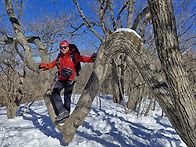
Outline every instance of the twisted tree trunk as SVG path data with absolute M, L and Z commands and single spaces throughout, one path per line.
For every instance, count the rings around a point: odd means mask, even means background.
M 72 140 L 77 129 L 82 123 L 90 111 L 91 105 L 94 98 L 105 76 L 105 72 L 107 72 L 107 68 L 108 64 L 107 63 L 109 58 L 123 52 L 127 54 L 132 60 L 135 65 L 138 69 L 144 80 L 150 87 L 158 101 L 160 105 L 165 112 L 169 118 L 174 127 L 179 129 L 181 123 L 186 123 L 180 117 L 182 117 L 173 113 L 176 112 L 176 103 L 172 103 L 173 96 L 170 92 L 168 85 L 165 81 L 159 81 L 160 73 L 157 72 L 157 69 L 153 63 L 148 59 L 155 58 L 148 53 L 141 43 L 141 39 L 137 37 L 134 33 L 125 31 L 116 32 L 109 36 L 105 43 L 102 44 L 99 51 L 94 68 L 94 70 L 90 78 L 76 107 L 76 108 L 71 115 L 67 120 L 63 126 L 63 132 L 64 138 L 66 142 L 70 142 Z M 194 111 L 186 111 L 189 117 L 195 118 L 195 113 L 191 113 Z M 194 132 L 194 126 L 186 124 L 188 128 L 192 128 L 192 130 L 188 130 Z M 179 134 L 184 132 L 184 130 L 177 130 Z M 180 136 L 183 138 L 184 136 Z M 191 104 L 194 105 L 194 103 Z

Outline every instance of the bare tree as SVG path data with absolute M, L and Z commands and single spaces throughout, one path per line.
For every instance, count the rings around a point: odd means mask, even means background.
M 186 75 L 182 66 L 182 59 L 179 50 L 175 27 L 175 21 L 171 19 L 173 17 L 172 5 L 169 0 L 149 0 L 149 4 L 152 16 L 153 23 L 155 24 L 155 35 L 157 43 L 157 48 L 165 76 L 166 78 L 160 79 L 162 72 L 156 72 L 161 70 L 154 62 L 155 56 L 149 53 L 149 50 L 145 49 L 141 39 L 132 32 L 122 31 L 118 31 L 113 33 L 107 30 L 106 24 L 102 21 L 98 24 L 106 34 L 105 38 L 97 33 L 93 28 L 93 23 L 86 18 L 76 0 L 73 0 L 75 3 L 85 24 L 89 29 L 93 33 L 99 38 L 102 43 L 99 50 L 95 63 L 93 71 L 85 87 L 76 107 L 71 115 L 66 121 L 63 126 L 57 126 L 63 135 L 65 142 L 71 142 L 75 134 L 77 129 L 82 123 L 90 111 L 92 103 L 107 74 L 106 74 L 110 66 L 110 62 L 112 58 L 117 58 L 124 54 L 125 54 L 130 58 L 131 62 L 127 62 L 128 66 L 134 65 L 144 81 L 148 84 L 149 88 L 158 101 L 160 105 L 167 115 L 174 127 L 187 145 L 194 146 L 195 142 L 195 110 L 195 100 L 194 102 L 192 92 L 189 88 L 190 86 L 186 77 Z M 28 43 L 28 38 L 25 37 L 19 22 L 14 13 L 11 1 L 9 0 L 5 0 L 7 11 L 15 33 L 16 39 L 23 48 L 27 56 L 28 57 L 21 56 L 27 66 L 34 71 L 37 71 L 37 66 L 33 62 L 31 49 Z M 108 1 L 99 1 L 101 6 L 100 15 L 100 20 L 103 20 L 103 15 L 106 9 L 110 7 Z M 35 43 L 40 51 L 42 50 L 44 55 L 46 55 L 46 51 L 38 38 L 34 37 L 29 40 Z M 117 20 L 113 20 L 113 27 L 118 26 L 121 20 L 120 15 L 125 9 L 127 3 L 124 3 L 119 12 L 119 16 Z M 49 99 L 45 99 L 51 119 L 54 120 L 55 115 L 51 106 Z M 161 19 L 157 19 L 158 15 Z
M 2 58 L 0 63 L 1 63 L 0 67 L 2 72 L 1 76 L 1 95 L 3 98 L 3 102 L 6 107 L 7 111 L 7 117 L 10 118 L 14 118 L 16 114 L 16 111 L 22 97 L 22 93 L 21 89 L 22 85 L 22 75 L 18 72 L 15 69 L 20 66 L 19 63 L 19 62 L 16 57 L 17 57 L 17 53 L 14 51 L 13 46 L 14 45 L 10 45 L 6 48 L 5 46 L 1 54 L 3 56 L 1 56 Z
M 58 48 L 56 47 L 56 43 L 68 36 L 71 35 L 73 35 L 66 31 L 65 31 L 68 26 L 69 22 L 71 17 L 67 15 L 63 15 L 58 17 L 53 18 L 52 16 L 45 15 L 44 17 L 36 19 L 35 21 L 28 25 L 27 29 L 24 29 L 34 33 L 41 38 L 43 44 L 47 51 L 50 55 L 56 52 Z
M 13 7 L 12 2 L 8 0 L 5 0 L 5 4 L 10 21 L 14 30 L 15 35 L 14 33 L 13 37 L 9 37 L 4 31 L 3 33 L 3 37 L 1 41 L 2 42 L 6 45 L 12 45 L 13 47 L 12 46 L 13 51 L 15 51 L 20 58 L 22 63 L 23 64 L 30 70 L 38 75 L 38 78 L 40 75 L 40 79 L 44 79 L 43 80 L 40 84 L 42 88 L 40 89 L 47 89 L 49 86 L 50 85 L 48 81 L 49 79 L 48 74 L 47 72 L 43 73 L 39 73 L 38 66 L 33 59 L 33 52 L 30 43 L 31 43 L 35 44 L 38 49 L 40 57 L 41 57 L 42 61 L 46 61 L 45 62 L 49 61 L 49 60 L 46 49 L 42 44 L 39 37 L 35 36 L 26 37 L 21 27 L 19 20 L 15 15 Z M 9 95 L 9 99 L 12 99 L 11 102 L 15 102 L 13 96 Z M 23 94 L 27 92 L 23 86 L 21 89 Z M 17 70 L 14 68 L 11 69 L 15 72 L 12 73 L 17 73 Z M 16 114 L 15 112 L 11 113 L 13 114 L 12 116 L 13 118 Z M 15 87 L 17 88 L 17 85 L 15 81 Z M 25 84 L 27 85 L 27 80 Z M 10 81 L 13 82 L 14 85 L 14 81 Z M 8 101 L 7 106 L 9 103 Z
M 97 6 L 96 8 L 93 6 L 93 12 L 97 16 L 92 19 L 91 18 L 86 16 L 83 11 L 78 1 L 77 0 L 73 0 L 74 4 L 75 4 L 79 14 L 80 14 L 82 21 L 81 25 L 77 25 L 80 26 L 86 26 L 89 31 L 93 34 L 103 43 L 111 33 L 115 31 L 119 28 L 124 27 L 131 28 L 135 30 L 138 28 L 142 19 L 149 15 L 149 7 L 145 7 L 137 16 L 135 20 L 133 22 L 134 8 L 135 0 L 132 1 L 128 0 L 123 1 L 119 2 L 110 0 L 107 1 L 103 0 L 97 0 L 93 2 L 93 5 L 98 5 Z M 113 80 L 109 81 L 112 85 L 113 97 L 114 102 L 120 103 L 123 99 L 124 94 L 125 90 L 128 85 L 124 85 L 130 82 L 126 82 L 126 75 L 124 74 L 126 69 L 126 61 L 125 63 L 126 56 L 122 54 L 123 55 L 119 54 L 118 57 L 115 57 L 115 62 L 111 61 L 112 67 L 113 65 L 111 72 L 112 79 Z M 98 32 L 96 28 L 98 27 L 100 28 L 102 32 Z M 114 10 L 114 9 L 118 4 L 119 10 Z M 79 28 L 75 30 L 80 30 L 81 28 L 77 27 Z M 146 23 L 150 20 L 148 19 L 147 19 Z M 114 16 L 116 12 L 117 16 Z M 129 73 L 126 74 L 129 75 Z
M 175 6 L 180 8 L 179 12 L 176 15 L 176 22 L 177 32 L 179 43 L 180 49 L 183 53 L 184 54 L 188 51 L 194 49 L 196 45 L 195 40 L 196 42 L 196 37 L 194 29 L 196 16 L 195 12 L 195 8 L 193 3 L 192 5 L 192 1 L 188 0 L 183 0 L 179 2 L 173 4 L 177 5 Z
M 19 1 L 15 1 L 13 2 L 9 1 L 5 1 L 5 5 L 7 10 L 7 13 L 14 29 L 14 34 L 10 31 L 12 33 L 8 33 L 8 31 L 0 30 L 1 34 L 0 43 L 6 46 L 11 45 L 13 46 L 13 51 L 17 51 L 17 59 L 20 59 L 20 64 L 24 66 L 26 75 L 25 79 L 23 79 L 25 84 L 21 89 L 23 94 L 26 100 L 33 100 L 33 95 L 35 100 L 37 97 L 42 97 L 45 90 L 49 88 L 50 83 L 52 82 L 53 78 L 49 78 L 51 73 L 47 71 L 40 73 L 38 69 L 38 65 L 33 58 L 36 57 L 40 58 L 42 62 L 48 62 L 51 60 L 51 56 L 57 51 L 55 46 L 55 42 L 57 42 L 64 37 L 68 35 L 66 29 L 68 23 L 69 17 L 66 15 L 61 16 L 56 18 L 52 18 L 48 16 L 44 18 L 40 18 L 40 20 L 35 20 L 34 22 L 22 29 L 21 25 L 20 18 L 23 14 L 23 9 L 25 6 L 25 2 L 23 0 Z M 24 36 L 25 32 L 31 31 L 38 36 Z M 17 74 L 17 70 L 24 70 L 22 69 L 17 69 L 13 69 Z M 27 88 L 27 86 L 31 87 L 31 90 Z M 35 77 L 39 77 L 39 80 L 34 78 Z M 34 95 L 30 94 L 34 91 Z M 35 84 L 40 86 L 34 86 Z M 35 95 L 35 90 L 36 92 L 37 95 Z
M 123 52 L 127 53 L 133 61 L 135 65 L 138 69 L 143 78 L 148 84 L 153 92 L 159 103 L 169 118 L 171 122 L 177 130 L 177 131 L 186 143 L 190 146 L 194 146 L 195 134 L 195 116 L 194 118 L 195 110 L 195 103 L 193 100 L 193 95 L 188 94 L 189 92 L 192 93 L 187 87 L 183 89 L 186 91 L 182 91 L 179 89 L 176 90 L 175 87 L 178 87 L 178 83 L 174 80 L 181 81 L 185 80 L 183 84 L 188 85 L 186 79 L 180 79 L 174 75 L 171 77 L 167 77 L 167 75 L 171 76 L 175 68 L 166 66 L 171 64 L 171 61 L 175 61 L 175 56 L 170 57 L 174 60 L 169 60 L 162 58 L 161 59 L 163 66 L 164 67 L 164 63 L 167 68 L 163 68 L 164 73 L 165 73 L 167 79 L 160 79 L 160 74 L 159 70 L 154 63 L 150 59 L 153 57 L 141 46 L 141 40 L 139 39 L 134 40 L 134 35 L 130 35 L 129 33 L 115 33 L 110 36 L 106 36 L 106 40 L 100 48 L 99 54 L 96 62 L 94 71 L 86 86 L 82 96 L 76 108 L 70 118 L 68 119 L 63 127 L 63 133 L 66 141 L 70 142 L 77 128 L 82 122 L 84 118 L 90 110 L 90 106 L 95 95 L 98 89 L 97 84 L 101 84 L 104 78 L 107 67 L 103 65 L 108 65 L 108 61 L 114 52 L 119 53 Z M 180 56 L 177 56 L 178 62 L 172 63 L 175 67 L 175 63 L 181 65 L 176 67 L 179 71 L 174 72 L 183 76 L 184 72 L 182 66 L 182 62 Z M 183 92 L 187 93 L 187 97 L 186 101 L 184 101 L 186 96 L 181 95 Z M 158 44 L 165 43 L 163 42 L 169 43 L 169 41 L 165 41 L 161 40 Z M 163 1 L 158 4 L 162 4 L 167 7 L 167 4 Z M 178 110 L 177 115 L 172 113 L 177 109 Z M 164 16 L 161 16 L 161 13 L 153 13 L 156 14 L 160 14 L 160 18 L 164 18 Z M 176 52 L 175 48 L 172 47 L 177 55 L 179 51 Z M 182 110 L 187 112 L 183 116 Z M 183 126 L 184 122 L 186 119 L 187 124 Z M 172 53 L 171 48 L 167 54 Z M 107 50 L 108 52 L 106 53 L 102 50 Z M 171 70 L 167 71 L 168 68 L 172 68 Z M 177 101 L 181 105 L 176 104 Z M 184 110 L 179 106 L 183 106 Z M 161 49 L 158 49 L 162 54 Z M 187 77 L 184 74 L 183 78 Z M 66 126 L 73 126 L 69 128 Z M 191 131 L 190 135 L 187 133 Z M 154 4 L 157 3 L 153 0 Z M 170 11 L 164 11 L 165 12 L 172 12 Z M 159 31 L 164 34 L 165 32 Z M 182 103 L 182 101 L 186 102 L 187 103 Z M 102 24 L 102 27 L 106 26 Z M 166 72 L 170 72 L 168 75 Z M 162 22 L 161 24 L 166 24 Z M 184 87 L 183 85 L 179 87 Z M 177 95 L 181 93 L 178 97 Z M 97 81 L 99 78 L 99 82 Z
M 168 86 L 170 96 L 171 106 L 161 104 L 161 106 L 165 111 L 169 119 L 174 127 L 185 143 L 189 146 L 195 146 L 196 142 L 196 115 L 195 117 L 196 109 L 196 101 L 194 100 L 192 91 L 187 78 L 187 74 L 183 68 L 182 57 L 179 46 L 177 35 L 176 25 L 174 13 L 173 11 L 172 0 L 148 0 L 150 7 L 155 37 L 157 50 L 158 52 L 159 58 L 161 62 Z M 171 113 L 171 108 L 176 111 L 174 115 L 172 111 Z

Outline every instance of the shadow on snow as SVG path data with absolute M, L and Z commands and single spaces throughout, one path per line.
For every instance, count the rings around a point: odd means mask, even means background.
M 28 113 L 30 116 L 28 117 L 23 115 L 23 119 L 27 120 L 31 120 L 33 123 L 33 125 L 46 135 L 59 140 L 61 145 L 65 146 L 67 145 L 63 140 L 63 136 L 60 132 L 56 131 L 55 125 L 54 125 L 49 116 L 45 115 L 42 115 L 37 113 L 30 108 Z
M 159 140 L 163 139 L 167 141 L 172 146 L 172 142 L 175 142 L 176 146 L 180 146 L 181 141 L 178 139 L 166 136 L 165 134 L 169 134 L 176 135 L 176 132 L 171 130 L 172 129 L 167 130 L 163 129 L 156 130 L 150 129 L 140 124 L 129 121 L 122 117 L 118 117 L 118 119 L 120 119 L 122 123 L 129 127 L 131 131 L 132 135 L 128 135 L 124 134 L 117 128 L 116 127 L 115 122 L 112 122 L 111 119 L 118 116 L 114 115 L 106 112 L 105 110 L 101 110 L 96 108 L 92 108 L 91 111 L 94 111 L 99 118 L 102 115 L 98 112 L 102 112 L 105 117 L 105 121 L 107 121 L 107 124 L 111 126 L 110 132 L 105 134 L 111 136 L 112 140 L 115 141 L 116 145 L 106 139 L 100 137 L 105 133 L 100 132 L 100 130 L 96 130 L 89 122 L 84 121 L 82 126 L 86 129 L 89 129 L 94 133 L 90 134 L 86 133 L 79 130 L 77 131 L 77 135 L 78 135 L 89 140 L 91 140 L 101 144 L 104 146 L 117 147 L 117 142 L 120 146 L 127 147 L 133 146 L 142 147 L 149 147 L 153 146 L 156 147 L 160 147 L 164 146 L 163 144 L 159 144 Z M 42 115 L 37 113 L 31 109 L 29 109 L 29 113 L 30 115 L 29 117 L 25 116 L 22 117 L 27 120 L 31 120 L 36 128 L 37 128 L 46 135 L 51 137 L 56 138 L 60 141 L 61 145 L 65 146 L 68 145 L 64 143 L 62 134 L 61 133 L 56 131 L 55 126 L 47 115 Z M 160 118 L 155 118 L 156 122 L 160 125 L 166 128 L 172 128 L 172 127 L 160 121 Z

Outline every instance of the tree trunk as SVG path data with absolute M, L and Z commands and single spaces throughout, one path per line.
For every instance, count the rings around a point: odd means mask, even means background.
M 145 114 L 144 112 L 144 116 L 147 116 L 153 104 L 154 100 L 154 98 L 150 97 L 150 101 L 147 108 Z
M 193 94 L 188 81 L 187 76 L 183 68 L 182 63 L 182 56 L 180 52 L 178 39 L 177 36 L 175 17 L 173 11 L 172 0 L 148 0 L 150 7 L 155 37 L 156 45 L 158 53 L 164 72 L 168 84 L 169 90 L 171 97 L 172 106 L 175 111 L 175 114 L 169 115 L 174 112 L 170 112 L 171 110 L 166 109 L 169 118 L 173 126 L 182 139 L 187 145 L 191 147 L 196 145 L 196 102 L 193 98 Z
M 138 87 L 134 89 L 135 90 L 130 91 L 129 95 L 129 99 L 127 103 L 127 108 L 135 111 L 137 107 L 137 106 L 139 103 L 139 101 L 142 96 L 142 90 L 141 92 L 142 88 Z
M 119 103 L 119 105 L 122 101 L 124 96 L 124 80 L 125 64 L 126 66 L 125 59 L 125 55 L 119 55 L 118 57 L 114 59 L 112 57 L 112 88 L 113 96 L 113 100 L 115 103 Z
M 67 119 L 62 127 L 61 132 L 62 132 L 64 137 L 64 141 L 67 143 L 71 142 L 78 128 L 82 123 L 90 111 L 92 103 L 106 76 L 106 75 L 108 68 L 109 63 L 108 62 L 110 61 L 108 57 L 108 53 L 105 52 L 105 48 L 106 48 L 105 44 L 100 47 L 99 52 L 96 58 L 95 64 L 94 65 L 94 69 L 87 83 L 79 100 L 76 106 L 76 107 L 68 119 Z
M 119 104 L 121 102 L 122 98 L 119 87 L 119 79 L 118 70 L 118 66 L 116 62 L 115 63 L 114 59 L 112 59 L 112 74 L 111 72 L 112 76 L 112 87 L 113 101 L 114 103 L 118 103 Z
M 13 119 L 16 115 L 16 113 L 18 106 L 15 102 L 11 101 L 10 102 L 6 104 L 6 108 L 7 116 L 8 119 Z M 12 97 L 11 99 L 13 99 Z

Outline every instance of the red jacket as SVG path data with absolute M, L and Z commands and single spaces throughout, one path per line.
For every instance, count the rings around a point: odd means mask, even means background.
M 65 54 L 60 53 L 60 54 L 56 59 L 51 62 L 52 63 L 47 64 L 47 69 L 50 69 L 54 67 L 55 66 L 57 66 L 58 70 L 58 80 L 72 80 L 70 81 L 74 80 L 74 79 L 76 75 L 76 71 L 74 62 L 72 60 L 71 54 L 72 56 L 74 53 L 74 58 L 76 62 L 93 62 L 92 57 L 82 56 L 77 53 L 76 52 L 72 53 L 69 51 Z M 70 69 L 71 69 L 72 73 L 70 77 L 68 78 L 66 78 L 61 75 L 62 71 L 63 68 Z M 58 66 L 57 64 L 58 61 Z

